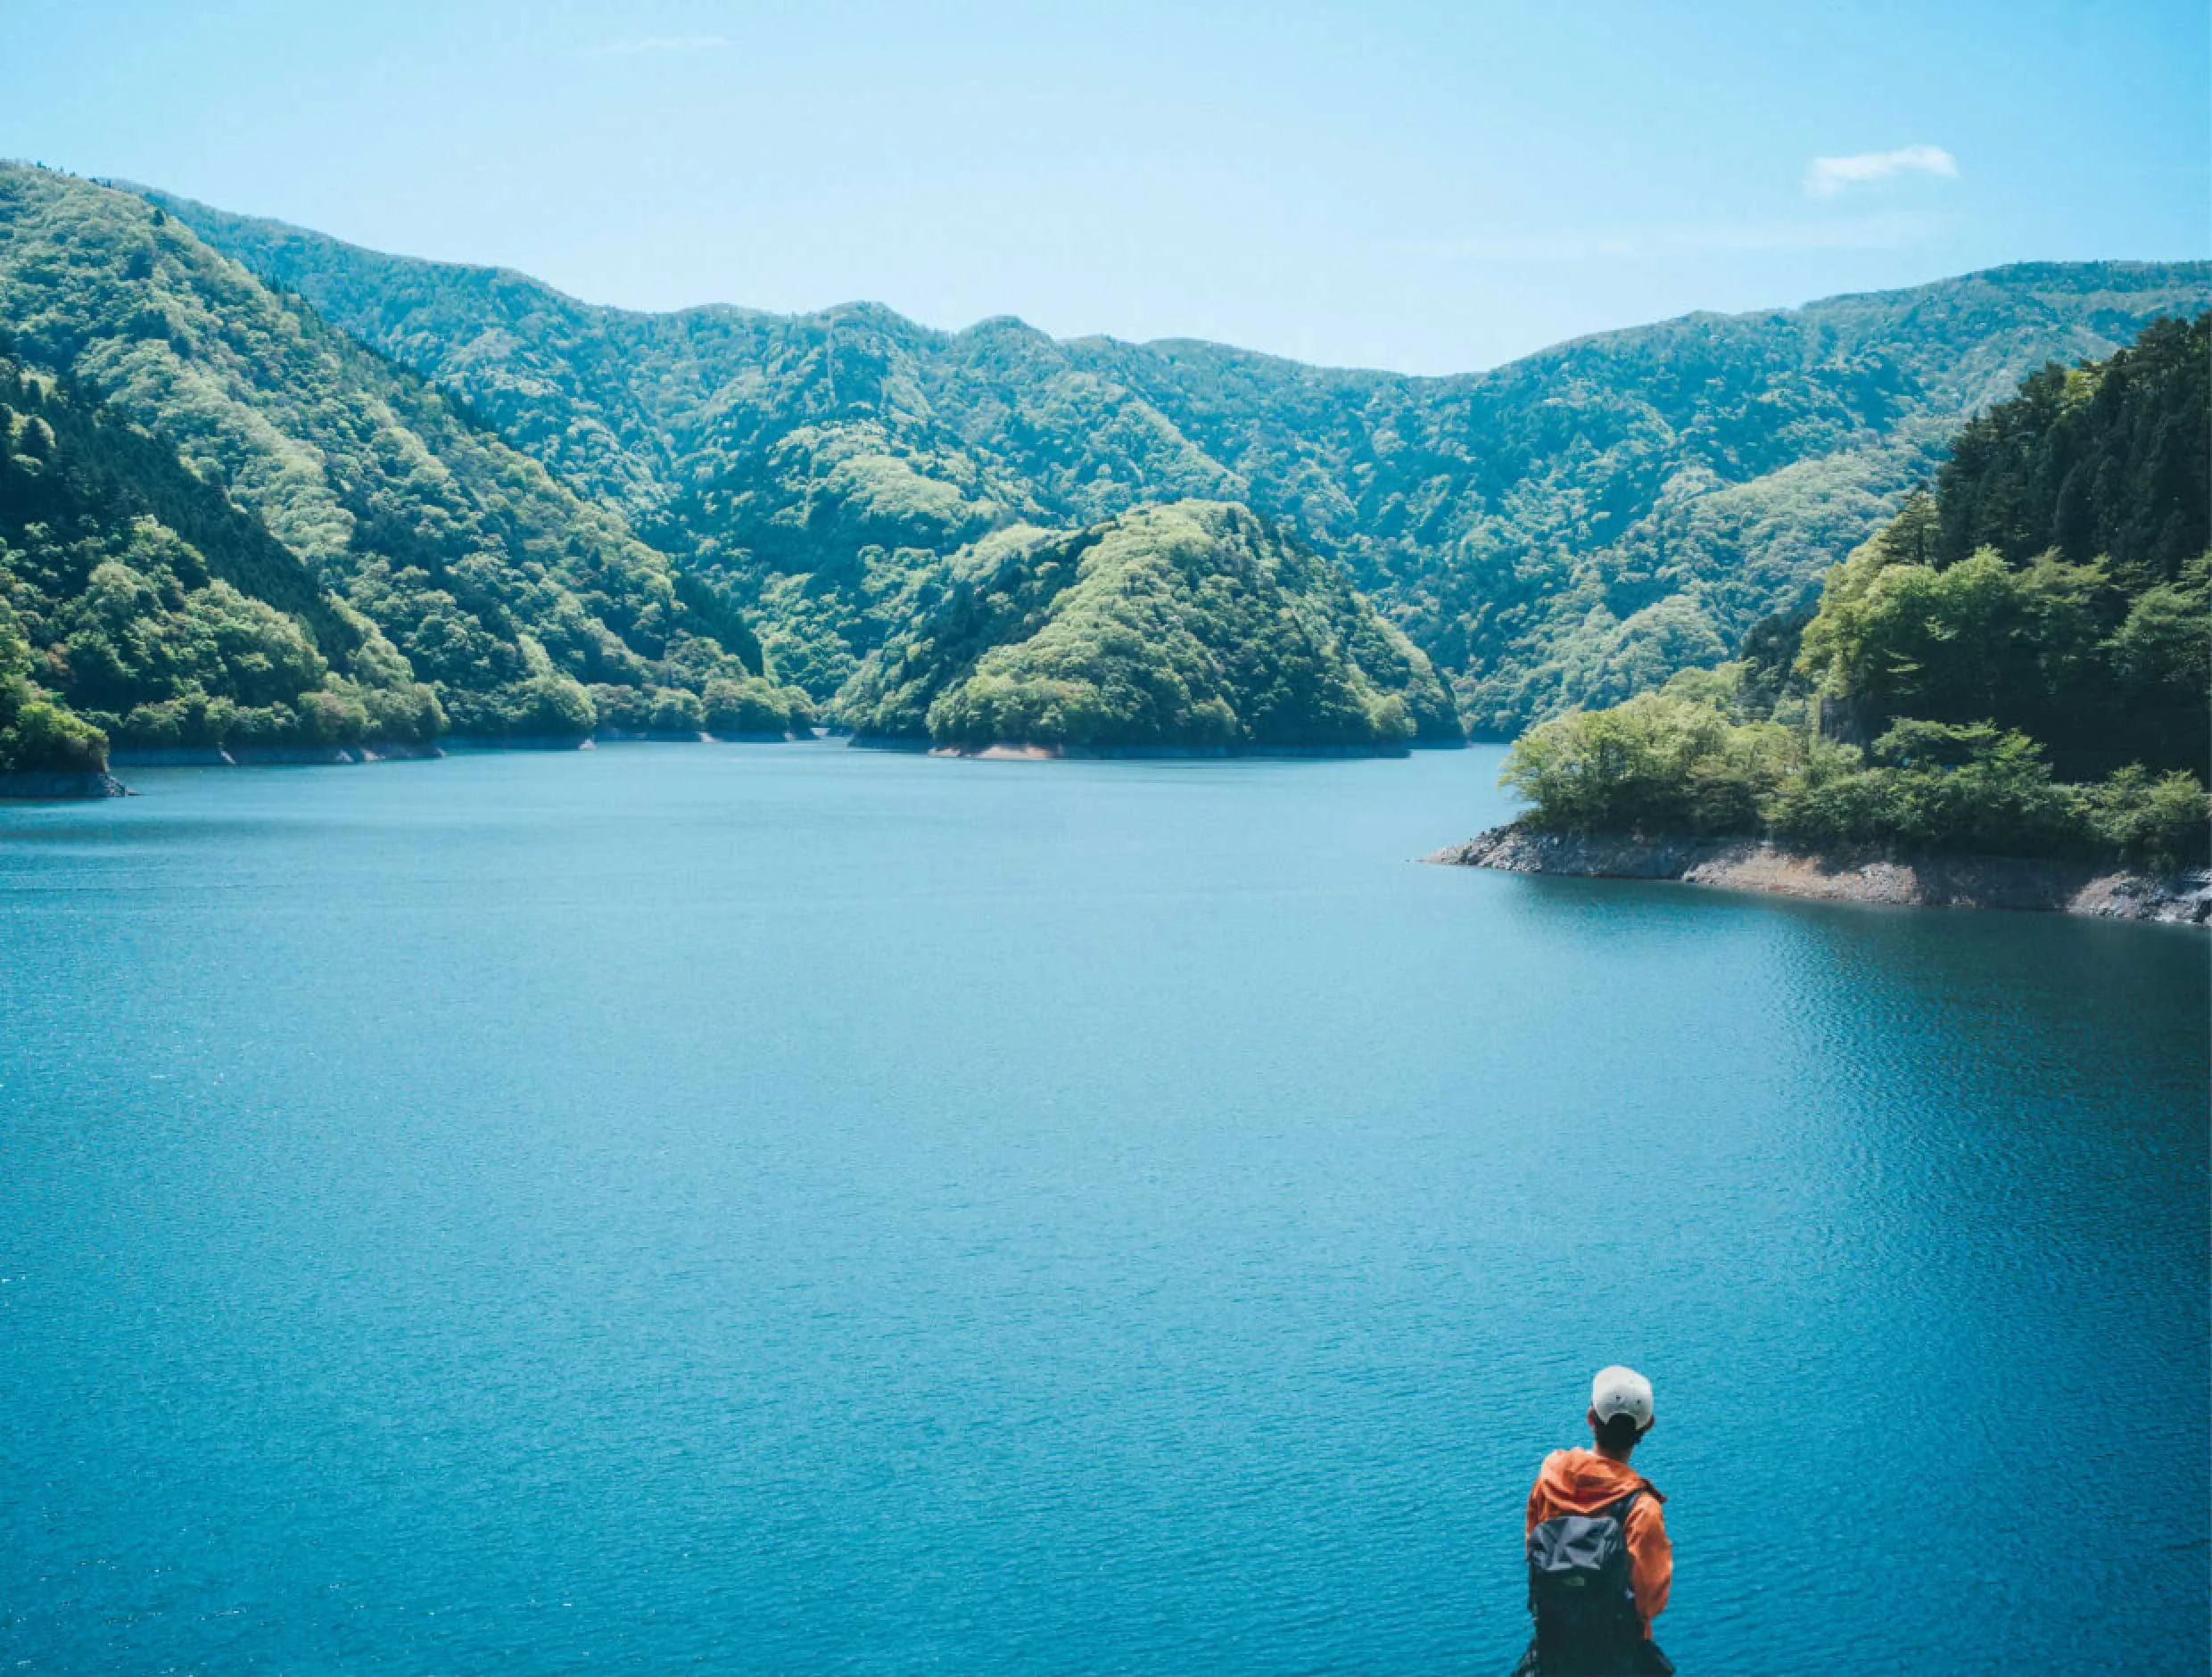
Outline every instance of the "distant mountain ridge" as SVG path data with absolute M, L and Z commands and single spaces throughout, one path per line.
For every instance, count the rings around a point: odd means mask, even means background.
M 786 318 L 719 304 L 656 316 L 583 304 L 521 274 L 381 255 L 303 230 L 148 192 L 212 243 L 450 392 L 580 488 L 620 506 L 650 540 L 731 586 L 787 673 L 827 698 L 896 628 L 877 608 L 909 571 L 1015 521 L 1080 527 L 1145 503 L 1192 497 L 1244 501 L 1335 558 L 1450 676 L 1473 727 L 1505 733 L 1570 704 L 1616 700 L 1689 664 L 1715 661 L 1762 615 L 1807 599 L 1822 570 L 1876 527 L 1937 461 L 1948 433 L 2040 364 L 2106 356 L 2153 318 L 2212 303 L 2212 262 L 2024 264 L 1902 291 L 1833 298 L 1794 310 L 1685 318 L 1580 339 L 1486 373 L 1437 378 L 1316 368 L 1205 343 L 1057 340 L 1008 318 L 944 333 L 867 303 Z
M 669 551 L 640 541 L 620 503 L 517 450 L 456 396 L 332 324 L 300 294 L 276 290 L 144 198 L 54 171 L 0 166 L 0 770 L 10 793 L 64 779 L 103 790 L 108 747 L 207 762 L 232 753 L 319 762 L 420 750 L 439 735 L 572 746 L 589 735 L 788 737 L 813 718 L 806 694 L 771 680 L 751 613 L 780 633 L 777 659 L 804 671 L 817 647 L 846 648 L 844 577 L 874 583 L 873 621 L 941 638 L 957 624 L 933 607 L 965 599 L 982 564 L 1020 597 L 1006 648 L 973 638 L 920 660 L 954 700 L 953 741 L 971 746 L 986 715 L 1067 748 L 1404 749 L 1414 735 L 1457 741 L 1459 718 L 1427 659 L 1381 619 L 1337 566 L 1230 502 L 1149 505 L 1094 531 L 1033 533 L 1070 563 L 1031 566 L 969 536 L 1016 534 L 1000 504 L 966 501 L 938 460 L 871 450 L 854 429 L 779 441 L 820 478 L 823 514 L 764 492 L 749 513 L 771 537 L 837 558 L 765 602 L 706 540 Z M 878 528 L 935 537 L 937 549 L 855 547 L 853 536 Z M 939 693 L 912 673 L 898 686 L 924 710 L 899 737 L 921 739 Z

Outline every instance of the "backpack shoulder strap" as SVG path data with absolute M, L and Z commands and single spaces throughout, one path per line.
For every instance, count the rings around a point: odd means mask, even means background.
M 1621 1526 L 1625 1537 L 1630 1515 L 1635 1503 L 1643 1493 L 1644 1487 L 1638 1486 L 1601 1511 L 1612 1516 Z

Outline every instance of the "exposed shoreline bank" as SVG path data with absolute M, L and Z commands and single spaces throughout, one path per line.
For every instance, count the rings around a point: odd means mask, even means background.
M 2156 875 L 2080 863 L 1986 856 L 1820 855 L 1754 838 L 1700 838 L 1548 832 L 1509 823 L 1423 858 L 1431 863 L 1564 876 L 1656 880 L 1831 901 L 1909 906 L 2003 909 L 2200 926 L 2212 925 L 2212 880 L 2202 872 Z
M 1244 747 L 1207 746 L 1141 746 L 1109 747 L 995 743 L 981 747 L 955 747 L 855 738 L 854 745 L 878 748 L 887 747 L 922 751 L 932 756 L 986 761 L 1092 761 L 1304 759 L 1402 758 L 1412 755 L 1413 744 Z
M 110 768 L 188 766 L 351 765 L 380 761 L 434 759 L 445 755 L 438 744 L 417 742 L 356 742 L 351 744 L 156 748 L 119 746 L 109 752 Z
M 129 795 L 128 789 L 111 772 L 96 771 L 0 771 L 0 799 L 53 801 L 103 798 Z

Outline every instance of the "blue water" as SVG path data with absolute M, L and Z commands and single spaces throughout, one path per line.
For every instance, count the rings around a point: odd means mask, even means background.
M 2039 917 L 1879 911 L 1414 865 L 1500 813 L 1490 750 L 1386 762 L 988 764 L 821 747 L 621 748 L 338 770 L 138 771 L 138 799 L 0 812 L 0 1660 L 23 1673 L 1503 1673 L 1522 1643 L 1521 1503 L 1542 1454 L 1577 1437 L 1590 1371 L 1622 1359 L 1654 1378 L 1661 1421 L 1638 1461 L 1666 1493 L 1680 1576 L 1659 1635 L 1687 1673 L 2203 1671 L 2208 1656 L 2208 948 L 2200 934 Z

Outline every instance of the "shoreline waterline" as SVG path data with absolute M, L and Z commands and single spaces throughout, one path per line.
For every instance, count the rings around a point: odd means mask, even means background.
M 1977 855 L 1821 855 L 1762 839 L 1552 832 L 1512 822 L 1423 857 L 1428 863 L 1518 873 L 1658 881 L 1840 903 L 1936 908 L 1963 908 L 2063 913 L 2099 919 L 2212 927 L 2212 874 L 2195 870 L 2167 875 L 2054 861 Z

